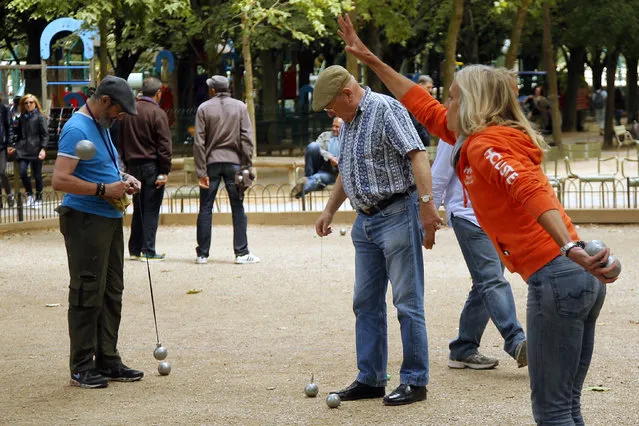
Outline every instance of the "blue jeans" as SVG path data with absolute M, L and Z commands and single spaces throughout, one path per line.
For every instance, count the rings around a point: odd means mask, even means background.
M 303 189 L 302 195 L 323 188 L 328 185 L 336 183 L 337 169 L 322 157 L 320 146 L 317 142 L 312 142 L 307 147 L 305 151 L 305 175 L 307 178 L 307 182 Z
M 355 327 L 358 374 L 357 380 L 370 386 L 383 387 L 387 381 L 387 317 L 386 294 L 389 278 L 392 285 L 393 303 L 397 309 L 403 347 L 403 361 L 400 371 L 400 382 L 417 386 L 425 386 L 429 380 L 428 346 L 424 312 L 424 273 L 422 247 L 424 232 L 419 219 L 417 197 L 413 194 L 392 204 L 373 216 L 358 215 L 352 229 L 352 238 L 355 249 L 355 271 L 356 275 L 353 304 L 356 321 Z
M 235 173 L 240 169 L 240 165 L 229 163 L 213 163 L 207 165 L 207 172 L 209 179 L 209 189 L 200 188 L 200 207 L 197 219 L 197 241 L 198 245 L 196 249 L 197 256 L 209 257 L 209 251 L 211 243 L 212 225 L 212 211 L 214 203 L 221 180 L 223 179 L 230 201 L 234 234 L 233 239 L 234 250 L 235 256 L 241 256 L 249 253 L 247 238 L 247 217 L 245 213 L 242 201 L 239 197 L 234 180 Z
M 594 346 L 595 328 L 596 322 L 605 298 L 606 286 L 599 281 L 580 266 L 566 257 L 558 256 L 531 276 L 528 280 L 527 325 L 528 345 L 528 364 L 530 379 L 533 416 L 537 424 L 552 425 L 584 425 L 580 404 L 581 390 L 590 364 Z
M 509 283 L 503 276 L 504 267 L 491 241 L 482 229 L 470 221 L 453 215 L 451 219 L 452 226 L 473 281 L 472 286 L 460 316 L 458 337 L 449 343 L 450 359 L 457 360 L 462 360 L 478 351 L 482 335 L 490 318 L 504 339 L 504 350 L 515 359 L 516 346 L 526 339 L 523 329 L 516 316 L 516 309 L 512 289 Z
M 150 161 L 136 162 L 127 167 L 129 173 L 141 182 L 141 191 L 133 196 L 133 214 L 131 226 L 131 233 L 128 245 L 129 253 L 132 255 L 146 254 L 152 256 L 156 254 L 155 246 L 160 210 L 165 189 L 164 186 L 157 188 L 155 183 L 159 174 L 158 165 L 156 160 L 148 160 Z
M 43 161 L 38 159 L 34 160 L 30 160 L 18 159 L 20 176 L 27 195 L 33 195 L 33 190 L 30 179 L 28 175 L 28 167 L 31 166 L 32 175 L 35 180 L 36 188 L 36 199 L 41 200 L 43 187 L 42 169 Z

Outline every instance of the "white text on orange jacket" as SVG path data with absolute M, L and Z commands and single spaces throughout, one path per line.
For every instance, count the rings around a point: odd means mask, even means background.
M 484 156 L 493 166 L 494 168 L 500 172 L 501 176 L 504 176 L 507 184 L 512 184 L 519 174 L 513 170 L 515 169 L 502 159 L 502 154 L 494 151 L 492 147 L 485 151 Z

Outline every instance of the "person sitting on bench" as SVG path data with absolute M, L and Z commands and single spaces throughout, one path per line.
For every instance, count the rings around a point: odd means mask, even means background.
M 321 133 L 317 140 L 309 144 L 305 151 L 305 176 L 291 189 L 291 197 L 300 198 L 312 191 L 320 190 L 335 182 L 338 171 L 338 160 L 340 148 L 339 134 L 340 128 L 343 123 L 342 119 L 336 117 L 333 119 L 332 130 Z

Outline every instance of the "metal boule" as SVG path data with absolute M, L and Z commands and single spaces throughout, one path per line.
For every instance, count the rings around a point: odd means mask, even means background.
M 75 149 L 75 154 L 82 160 L 90 160 L 94 156 L 96 152 L 96 148 L 93 142 L 86 140 L 81 140 L 76 143 Z
M 620 260 L 613 256 L 614 255 L 609 255 L 608 260 L 605 266 L 608 267 L 612 265 L 613 264 L 615 264 L 615 267 L 612 272 L 609 273 L 604 275 L 604 277 L 609 278 L 614 278 L 618 276 L 620 274 L 621 270 L 621 265 Z
M 159 343 L 158 343 L 156 348 L 153 353 L 154 356 L 156 360 L 164 360 L 167 356 L 168 354 L 168 350 Z
M 341 236 L 345 236 L 347 231 L 346 230 L 345 228 L 341 228 L 340 230 L 340 234 Z
M 594 256 L 595 255 L 607 247 L 603 241 L 599 240 L 592 240 L 587 243 L 586 244 L 584 249 L 590 256 Z
M 160 375 L 165 376 L 170 374 L 171 370 L 171 366 L 169 362 L 165 361 L 162 362 L 158 364 L 158 371 Z
M 328 395 L 326 399 L 326 403 L 329 408 L 337 408 L 341 404 L 341 400 L 338 394 L 334 393 L 332 393 Z

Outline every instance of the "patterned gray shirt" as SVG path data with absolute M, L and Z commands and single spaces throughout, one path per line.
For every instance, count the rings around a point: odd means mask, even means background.
M 360 103 L 355 117 L 351 123 L 344 122 L 339 135 L 341 145 L 339 167 L 344 190 L 355 209 L 366 208 L 372 206 L 394 194 L 406 192 L 415 183 L 411 163 L 407 153 L 411 151 L 425 149 L 411 121 L 407 111 L 400 102 L 388 96 L 373 92 L 366 86 L 365 94 Z

